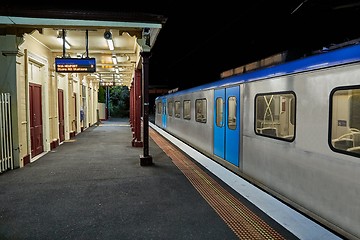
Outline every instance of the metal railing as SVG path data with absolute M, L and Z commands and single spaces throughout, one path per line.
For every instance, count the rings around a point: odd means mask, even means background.
M 10 94 L 8 93 L 0 93 L 0 173 L 1 173 L 10 169 L 13 169 L 13 164 L 12 143 L 12 133 L 10 103 Z

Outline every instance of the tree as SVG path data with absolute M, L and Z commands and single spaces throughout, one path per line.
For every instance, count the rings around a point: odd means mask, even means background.
M 106 103 L 106 88 L 104 86 L 100 86 L 99 88 L 98 95 L 98 102 L 102 103 Z
M 128 87 L 126 86 L 114 86 L 109 89 L 109 109 L 111 116 L 116 117 L 129 117 L 130 105 L 130 92 Z

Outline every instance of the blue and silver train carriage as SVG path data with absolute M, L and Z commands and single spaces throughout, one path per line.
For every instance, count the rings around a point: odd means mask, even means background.
M 236 75 L 211 83 L 161 96 L 155 99 L 156 109 L 155 124 L 232 171 L 248 180 L 337 232 L 351 238 L 360 238 L 360 62 L 360 45 L 354 44 L 292 61 Z

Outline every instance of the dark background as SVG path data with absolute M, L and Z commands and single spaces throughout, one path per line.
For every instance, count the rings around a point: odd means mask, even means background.
M 168 6 L 162 10 L 168 17 L 167 23 L 161 31 L 152 51 L 150 74 L 150 84 L 164 84 L 172 88 L 178 87 L 182 89 L 218 80 L 221 72 L 279 53 L 287 51 L 287 60 L 303 57 L 310 54 L 314 51 L 360 37 L 360 15 L 360 1 L 321 1 L 317 0 L 299 1 L 285 1 L 288 3 L 282 3 L 275 1 L 255 1 L 251 2 L 237 1 L 230 4 L 222 1 L 217 1 L 215 5 L 203 4 L 194 8 L 193 4 Z
M 152 49 L 150 61 L 150 86 L 155 87 L 176 88 L 183 89 L 218 80 L 222 72 L 265 58 L 278 53 L 287 52 L 287 61 L 309 55 L 317 50 L 347 41 L 360 38 L 360 0 L 305 0 L 273 1 L 269 0 L 239 1 L 219 1 L 199 2 L 193 1 L 168 1 L 160 3 L 153 1 L 140 2 L 136 1 L 79 2 L 59 1 L 36 2 L 36 1 L 22 3 L 22 7 L 50 9 L 79 10 L 142 13 L 161 15 L 168 18 Z M 16 4 L 8 1 L 1 4 L 10 5 Z

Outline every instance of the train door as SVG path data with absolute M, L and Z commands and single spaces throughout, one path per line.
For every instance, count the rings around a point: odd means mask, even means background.
M 166 128 L 167 122 L 166 111 L 166 107 L 167 103 L 166 98 L 163 98 L 162 101 L 162 127 L 165 128 Z
M 240 96 L 239 85 L 234 87 L 219 89 L 215 90 L 214 99 L 215 104 L 214 115 L 214 154 L 239 167 L 240 131 Z

